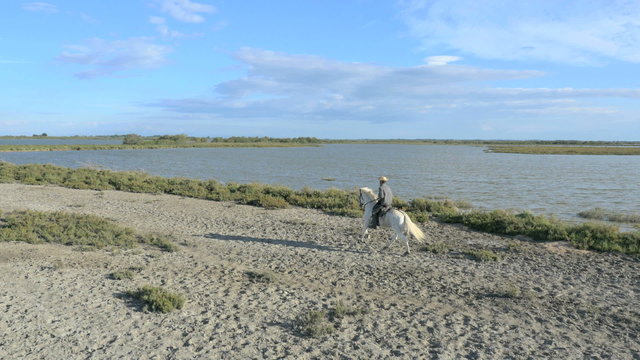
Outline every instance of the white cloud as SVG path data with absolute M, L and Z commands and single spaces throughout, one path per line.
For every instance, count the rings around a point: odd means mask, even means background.
M 138 69 L 146 69 L 159 67 L 166 62 L 165 57 L 171 50 L 169 46 L 158 45 L 151 42 L 151 39 L 142 37 L 122 40 L 109 41 L 97 38 L 91 39 L 84 45 L 70 45 L 66 46 L 67 50 L 60 55 L 58 59 L 63 62 L 84 65 L 90 67 L 90 69 L 75 74 L 80 78 L 92 78 L 102 76 L 109 76 L 122 71 Z
M 427 65 L 432 66 L 437 66 L 446 65 L 452 62 L 455 62 L 460 60 L 462 58 L 455 56 L 449 56 L 444 55 L 440 56 L 432 56 L 425 58 L 425 61 Z
M 559 1 L 555 0 L 521 1 L 487 0 L 483 1 L 467 0 L 452 1 L 444 0 L 409 0 L 403 2 L 403 18 L 408 25 L 412 34 L 421 39 L 425 49 L 442 48 L 459 51 L 487 59 L 518 60 L 537 60 L 567 63 L 595 64 L 613 59 L 636 63 L 640 62 L 640 2 L 633 0 L 597 0 L 591 1 L 575 0 Z
M 437 66 L 425 64 L 409 67 L 392 67 L 361 63 L 342 62 L 311 55 L 297 55 L 247 48 L 236 52 L 235 57 L 246 69 L 244 76 L 217 84 L 215 95 L 210 97 L 166 99 L 147 105 L 163 109 L 177 121 L 189 122 L 198 119 L 212 123 L 252 124 L 250 128 L 255 129 L 264 124 L 282 124 L 282 132 L 293 128 L 318 129 L 324 126 L 334 131 L 332 137 L 445 137 L 541 138 L 556 136 L 560 138 L 573 138 L 585 136 L 581 131 L 581 124 L 588 124 L 602 135 L 618 119 L 627 119 L 629 130 L 640 127 L 639 89 L 516 88 L 492 87 L 490 82 L 499 81 L 505 85 L 508 81 L 543 76 L 542 72 L 526 70 L 500 70 L 448 64 L 446 59 L 439 59 Z M 355 129 L 366 127 L 368 132 L 359 134 Z M 388 132 L 370 131 L 388 128 Z
M 161 17 L 151 16 L 149 18 L 149 23 L 156 25 L 156 29 L 161 36 L 166 39 L 169 38 L 175 38 L 186 37 L 187 35 L 177 31 L 171 30 L 166 23 L 166 19 Z
M 163 11 L 171 15 L 174 19 L 185 22 L 192 23 L 201 23 L 205 21 L 205 18 L 199 13 L 212 13 L 216 12 L 216 8 L 214 6 L 200 3 L 193 2 L 189 0 L 162 0 L 162 4 L 161 7 Z
M 40 12 L 53 13 L 57 13 L 60 11 L 59 10 L 56 5 L 50 4 L 51 3 L 39 2 L 31 2 L 23 4 L 23 9 L 29 11 Z

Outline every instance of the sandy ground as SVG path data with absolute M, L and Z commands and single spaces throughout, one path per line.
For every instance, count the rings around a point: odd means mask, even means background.
M 331 216 L 307 209 L 266 210 L 254 207 L 162 195 L 76 190 L 53 187 L 0 184 L 0 210 L 7 211 L 26 209 L 94 214 L 105 217 L 143 233 L 154 232 L 171 236 L 181 249 L 174 254 L 143 247 L 130 250 L 83 251 L 67 246 L 0 242 L 0 359 L 390 359 L 640 359 L 640 261 L 632 257 L 574 250 L 562 244 L 537 244 L 513 238 L 478 233 L 454 226 L 434 223 L 421 225 L 430 243 L 445 242 L 452 250 L 442 253 L 419 251 L 421 244 L 412 243 L 413 254 L 403 258 L 404 247 L 397 243 L 384 252 L 370 252 L 364 244 L 350 245 L 360 235 L 360 219 Z M 313 310 L 330 310 L 338 300 L 361 311 L 336 322 L 334 334 L 318 338 L 304 336 L 293 326 L 297 315 Z M 181 293 L 188 299 L 183 309 L 167 314 L 145 312 L 123 294 L 146 283 Z M 500 262 L 474 261 L 462 253 L 469 248 L 491 250 L 504 256 Z M 143 269 L 133 280 L 111 280 L 109 273 L 135 266 Z M 268 283 L 253 282 L 246 272 L 274 272 L 275 280 Z M 379 250 L 391 233 L 386 230 L 375 230 L 370 245 Z

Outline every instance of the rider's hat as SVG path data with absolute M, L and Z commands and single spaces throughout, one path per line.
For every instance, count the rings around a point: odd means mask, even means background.
M 387 182 L 388 181 L 387 177 L 383 176 L 380 176 L 378 180 L 383 182 Z

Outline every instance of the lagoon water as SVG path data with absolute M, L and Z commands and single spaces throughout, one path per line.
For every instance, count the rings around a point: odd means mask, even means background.
M 47 163 L 73 168 L 90 166 L 114 170 L 135 170 L 168 177 L 182 177 L 202 179 L 215 179 L 222 182 L 281 184 L 296 189 L 307 187 L 318 189 L 336 188 L 353 189 L 362 186 L 377 187 L 377 176 L 384 175 L 388 176 L 395 195 L 406 200 L 419 197 L 445 197 L 457 200 L 467 200 L 477 208 L 530 210 L 538 214 L 554 215 L 566 220 L 576 220 L 577 212 L 597 207 L 627 213 L 640 213 L 640 156 L 533 155 L 485 153 L 483 147 L 458 145 L 340 144 L 317 147 L 283 148 L 225 148 L 38 152 L 0 153 L 0 160 L 18 164 Z

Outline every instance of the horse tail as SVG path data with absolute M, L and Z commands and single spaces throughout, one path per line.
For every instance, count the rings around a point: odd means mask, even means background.
M 426 237 L 422 230 L 417 226 L 413 223 L 409 216 L 404 212 L 402 212 L 405 222 L 405 229 L 404 229 L 407 234 L 411 235 L 417 240 L 421 241 L 425 240 Z

